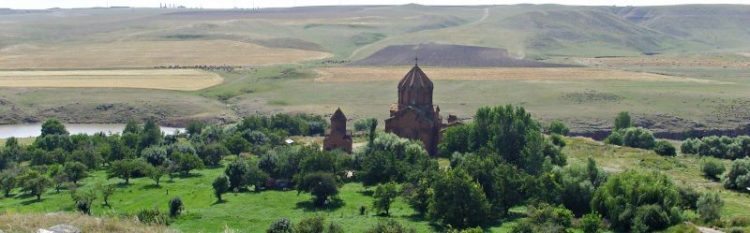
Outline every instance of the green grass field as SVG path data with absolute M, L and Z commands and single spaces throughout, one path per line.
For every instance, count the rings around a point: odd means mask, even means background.
M 184 232 L 215 232 L 230 229 L 240 232 L 261 232 L 275 220 L 286 216 L 296 222 L 302 218 L 317 215 L 325 216 L 329 220 L 341 224 L 347 232 L 361 232 L 385 218 L 371 214 L 359 215 L 360 206 L 371 208 L 372 200 L 370 190 L 357 183 L 349 183 L 341 186 L 339 197 L 343 204 L 334 208 L 320 209 L 312 208 L 309 194 L 299 194 L 295 191 L 273 191 L 230 193 L 224 195 L 225 202 L 217 203 L 212 191 L 210 184 L 213 179 L 223 173 L 223 167 L 194 171 L 190 177 L 182 178 L 177 177 L 171 182 L 163 180 L 161 187 L 156 187 L 151 179 L 144 178 L 132 179 L 130 185 L 119 184 L 116 192 L 110 199 L 111 207 L 104 207 L 100 196 L 93 208 L 93 214 L 97 216 L 119 216 L 133 213 L 144 208 L 158 208 L 166 212 L 168 201 L 174 197 L 180 197 L 185 205 L 185 212 L 169 226 Z M 660 171 L 671 177 L 676 184 L 693 187 L 700 191 L 710 191 L 719 192 L 726 204 L 721 214 L 724 219 L 739 217 L 750 218 L 750 194 L 722 190 L 720 183 L 708 180 L 701 176 L 699 169 L 700 159 L 693 156 L 680 156 L 673 158 L 661 157 L 650 151 L 605 145 L 584 138 L 569 138 L 564 152 L 568 157 L 569 165 L 582 164 L 590 157 L 594 158 L 600 166 L 609 172 L 619 172 L 629 169 L 639 169 Z M 68 191 L 63 190 L 60 194 L 52 190 L 44 194 L 41 201 L 37 202 L 34 197 L 16 193 L 15 197 L 0 199 L 0 210 L 16 213 L 74 211 L 73 202 Z M 415 216 L 415 212 L 398 197 L 391 209 L 392 218 L 421 232 L 430 232 L 440 230 L 423 219 Z M 106 180 L 104 172 L 98 171 L 83 181 L 85 188 L 100 182 L 107 183 L 121 183 L 119 179 Z M 518 219 L 513 219 L 486 229 L 490 232 L 509 232 Z M 512 211 L 523 217 L 523 207 Z

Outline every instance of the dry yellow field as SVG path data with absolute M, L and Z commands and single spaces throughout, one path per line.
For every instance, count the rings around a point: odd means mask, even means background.
M 150 70 L 77 70 L 55 71 L 0 71 L 0 87 L 68 87 L 91 88 L 135 88 L 156 89 L 190 91 L 197 90 L 220 84 L 223 80 L 218 74 L 197 70 L 181 70 L 154 69 Z
M 22 45 L 12 46 L 0 50 L 0 69 L 54 69 L 58 68 L 73 69 L 104 68 L 149 68 L 160 66 L 179 65 L 183 66 L 206 65 L 231 65 L 235 66 L 284 64 L 325 58 L 331 55 L 327 53 L 295 49 L 271 48 L 249 43 L 225 40 L 198 40 L 194 41 L 128 41 L 107 43 L 61 44 L 46 46 Z
M 573 58 L 576 62 L 589 66 L 611 67 L 634 66 L 667 67 L 692 67 L 741 68 L 745 68 L 750 67 L 750 59 L 738 57 L 707 56 L 704 55 L 700 56 L 655 56 L 633 57 L 613 57 L 591 58 Z M 740 55 L 747 56 L 748 54 L 737 53 Z
M 452 68 L 422 67 L 423 71 L 433 80 L 524 80 L 532 82 L 586 80 L 621 80 L 644 81 L 665 81 L 686 82 L 717 83 L 717 81 L 669 76 L 650 73 L 634 72 L 616 70 L 589 68 Z M 323 82 L 346 82 L 392 80 L 399 80 L 409 71 L 410 67 L 330 67 L 316 70 L 319 75 L 316 81 Z

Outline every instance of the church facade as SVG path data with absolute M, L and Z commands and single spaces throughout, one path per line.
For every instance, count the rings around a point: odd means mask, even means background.
M 352 139 L 351 135 L 346 128 L 347 119 L 339 107 L 330 118 L 331 127 L 330 130 L 324 139 L 324 150 L 329 151 L 338 149 L 350 153 L 352 152 Z
M 442 119 L 439 106 L 433 106 L 433 91 L 434 87 L 431 81 L 418 65 L 415 65 L 404 77 L 398 84 L 398 102 L 391 107 L 390 112 L 390 118 L 385 120 L 385 128 L 386 132 L 393 133 L 401 137 L 417 140 L 422 142 L 427 152 L 431 155 L 437 155 L 437 146 L 441 138 Z

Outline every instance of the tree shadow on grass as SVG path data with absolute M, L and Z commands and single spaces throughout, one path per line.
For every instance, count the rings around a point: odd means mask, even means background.
M 338 198 L 334 198 L 328 202 L 323 206 L 316 206 L 312 200 L 304 201 L 296 203 L 296 209 L 301 209 L 306 212 L 327 211 L 334 211 L 344 206 L 344 201 Z
M 374 191 L 372 190 L 359 190 L 361 191 L 356 191 L 359 193 L 366 196 L 372 196 L 374 195 Z
M 227 203 L 228 202 L 224 199 L 221 200 L 216 200 L 213 204 L 212 202 L 211 206 Z
M 114 185 L 118 188 L 125 188 L 130 186 L 130 184 L 122 182 L 118 183 L 117 183 Z
M 23 201 L 19 204 L 26 205 L 28 205 L 33 204 L 38 202 L 42 202 L 44 200 L 43 198 L 38 200 L 37 200 L 36 197 L 33 198 L 29 200 Z
M 202 177 L 203 175 L 204 174 L 196 173 L 189 173 L 187 174 L 180 174 L 175 177 L 178 177 L 183 179 L 187 178 L 191 178 Z
M 143 190 L 158 189 L 162 188 L 162 186 L 154 184 L 150 184 L 148 185 L 144 185 L 142 188 Z

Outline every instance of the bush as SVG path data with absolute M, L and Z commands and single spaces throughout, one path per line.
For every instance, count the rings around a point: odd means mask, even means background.
M 383 214 L 387 216 L 391 213 L 389 212 L 391 204 L 395 201 L 395 199 L 398 195 L 397 185 L 393 182 L 389 182 L 389 183 L 378 186 L 375 191 L 373 195 L 374 200 L 373 203 L 373 207 L 377 212 L 379 214 Z
M 697 211 L 703 221 L 707 223 L 715 221 L 720 220 L 721 216 L 721 209 L 724 204 L 720 197 L 718 193 L 708 192 L 710 193 L 705 193 L 698 199 L 697 204 Z
M 616 131 L 614 131 L 606 138 L 605 138 L 604 142 L 607 144 L 622 146 L 623 144 L 623 136 L 620 132 Z
M 612 131 L 618 131 L 618 130 L 630 128 L 632 125 L 632 121 L 630 116 L 628 112 L 620 112 L 615 119 L 614 126 L 614 130 Z
M 316 172 L 305 175 L 300 184 L 298 184 L 298 192 L 307 192 L 314 196 L 313 201 L 314 205 L 320 207 L 324 206 L 329 197 L 334 196 L 338 194 L 338 189 L 336 181 L 333 175 L 329 173 Z
M 552 121 L 549 126 L 548 131 L 551 134 L 556 134 L 565 136 L 566 135 L 569 133 L 569 129 L 565 124 L 560 121 L 554 120 L 556 121 Z
M 676 156 L 676 149 L 672 144 L 665 140 L 659 140 L 655 142 L 654 150 L 655 152 L 660 155 L 665 156 Z
M 623 135 L 623 145 L 629 147 L 645 149 L 650 149 L 654 148 L 655 144 L 655 139 L 651 131 L 640 127 L 638 128 L 630 128 L 624 129 L 622 133 Z
M 217 201 L 219 202 L 223 201 L 221 197 L 223 193 L 227 192 L 229 188 L 229 182 L 227 178 L 227 177 L 222 175 L 218 177 L 213 181 L 212 186 L 214 190 L 214 193 L 217 198 Z
M 581 227 L 584 233 L 596 233 L 600 232 L 603 224 L 601 215 L 597 213 L 590 213 L 583 216 L 581 220 Z
M 354 127 L 355 131 L 359 132 L 363 132 L 368 130 L 372 124 L 373 121 L 377 122 L 377 119 L 373 118 L 367 118 L 365 119 L 360 119 L 354 122 Z
M 702 166 L 701 168 L 704 175 L 708 178 L 715 180 L 720 180 L 721 175 L 725 172 L 726 169 L 725 169 L 724 165 L 720 160 L 711 158 L 705 158 L 703 161 Z
M 699 149 L 701 146 L 701 140 L 693 138 L 683 141 L 683 142 L 680 149 L 682 154 L 697 154 L 699 153 Z
M 295 233 L 343 233 L 343 230 L 341 226 L 337 224 L 332 222 L 326 226 L 326 222 L 324 217 L 320 216 L 316 216 L 303 219 L 296 225 L 295 229 Z
M 530 228 L 534 232 L 561 233 L 566 233 L 567 228 L 571 227 L 572 223 L 573 213 L 569 210 L 562 207 L 554 207 L 547 204 L 541 204 L 538 206 L 530 207 L 528 211 L 528 218 L 525 220 L 527 224 L 520 224 L 525 226 L 522 226 L 517 230 L 514 229 L 514 232 L 526 232 Z
M 290 220 L 287 218 L 282 218 L 273 222 L 266 231 L 266 233 L 294 233 L 294 229 L 292 224 Z
M 157 209 L 144 209 L 137 212 L 136 216 L 138 220 L 142 223 L 147 224 L 168 225 L 169 223 L 169 217 L 165 214 L 161 212 Z
M 429 214 L 433 219 L 438 220 L 447 225 L 459 228 L 463 228 L 479 226 L 486 222 L 490 217 L 490 205 L 483 191 L 478 184 L 473 181 L 471 177 L 461 170 L 452 170 L 439 176 L 432 184 L 433 190 L 433 194 L 430 200 L 429 209 Z
M 624 231 L 651 231 L 660 230 L 680 222 L 679 206 L 680 202 L 678 189 L 667 176 L 654 172 L 627 171 L 612 176 L 597 190 L 591 203 L 593 209 L 600 213 L 609 220 L 615 230 Z
M 176 198 L 171 199 L 169 203 L 169 213 L 170 217 L 176 217 L 180 215 L 183 209 L 184 208 L 183 203 L 179 197 L 174 197 Z
M 746 191 L 746 188 L 750 187 L 750 158 L 743 159 L 734 160 L 729 171 L 725 177 L 724 183 L 724 187 L 728 189 L 740 190 L 741 191 Z
M 385 221 L 380 221 L 373 227 L 365 231 L 367 233 L 416 233 L 416 230 L 412 228 L 408 228 L 403 226 L 398 222 L 394 220 L 390 219 Z

